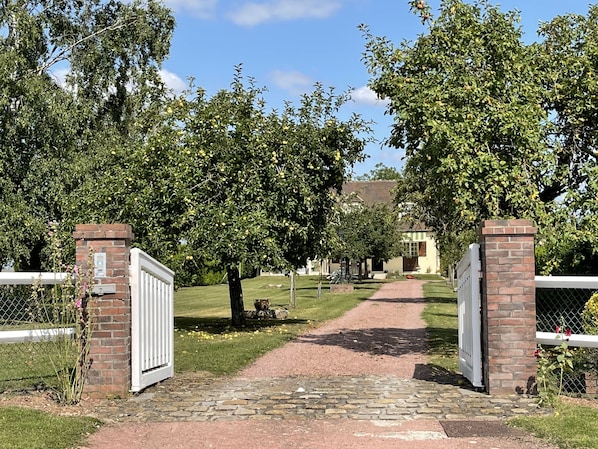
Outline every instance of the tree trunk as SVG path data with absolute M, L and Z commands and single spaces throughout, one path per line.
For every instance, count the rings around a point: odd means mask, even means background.
M 296 306 L 296 286 L 295 281 L 296 281 L 295 277 L 296 273 L 293 269 L 290 273 L 290 306 L 293 308 L 297 307 Z
M 345 277 L 344 282 L 347 283 L 351 283 L 352 279 L 351 272 L 351 262 L 349 257 L 346 257 L 345 260 Z
M 243 327 L 246 323 L 246 319 L 244 311 L 244 305 L 242 288 L 240 275 L 238 267 L 234 266 L 228 266 L 227 271 L 229 291 L 231 310 L 232 327 Z

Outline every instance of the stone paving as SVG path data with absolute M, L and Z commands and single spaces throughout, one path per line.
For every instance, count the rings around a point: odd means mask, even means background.
M 536 399 L 524 396 L 495 397 L 461 386 L 416 379 L 403 379 L 390 376 L 361 376 L 351 377 L 246 379 L 238 377 L 226 378 L 184 378 L 176 377 L 126 400 L 104 402 L 96 411 L 97 416 L 109 422 L 158 422 L 243 420 L 252 419 L 318 419 L 347 418 L 361 420 L 410 420 L 417 419 L 462 420 L 469 419 L 498 420 L 514 416 L 547 413 L 544 409 L 538 408 Z

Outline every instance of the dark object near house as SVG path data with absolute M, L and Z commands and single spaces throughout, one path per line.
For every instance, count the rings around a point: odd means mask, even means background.
M 268 310 L 270 305 L 270 301 L 267 299 L 255 299 L 254 304 L 256 311 L 264 311 Z

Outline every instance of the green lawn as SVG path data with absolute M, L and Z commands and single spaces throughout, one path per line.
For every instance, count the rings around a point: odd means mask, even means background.
M 262 277 L 243 281 L 243 287 L 246 309 L 253 308 L 253 300 L 260 298 L 270 299 L 272 307 L 289 309 L 289 318 L 285 320 L 250 320 L 247 327 L 240 329 L 231 329 L 228 290 L 226 285 L 186 288 L 178 290 L 175 294 L 175 366 L 177 372 L 192 371 L 205 371 L 215 375 L 224 375 L 234 373 L 264 353 L 281 345 L 309 327 L 339 316 L 373 294 L 382 285 L 382 281 L 367 281 L 355 285 L 355 292 L 351 294 L 330 294 L 327 281 L 322 284 L 321 296 L 318 297 L 318 277 L 297 277 L 296 308 L 289 308 L 289 277 Z M 17 407 L 0 407 L 0 449 L 63 449 L 75 447 L 81 444 L 86 436 L 102 424 L 93 418 L 63 417 Z M 23 357 L 29 357 L 28 351 L 24 351 Z
M 422 317 L 426 323 L 430 348 L 429 355 L 431 356 L 430 363 L 431 364 L 446 370 L 456 372 L 458 369 L 458 328 L 457 303 L 456 294 L 451 287 L 447 285 L 445 281 L 428 281 L 424 286 L 424 296 L 426 299 L 426 305 Z
M 324 281 L 321 298 L 318 298 L 318 278 L 303 276 L 298 278 L 296 308 L 289 309 L 289 318 L 283 321 L 263 320 L 251 320 L 245 329 L 234 329 L 230 327 L 228 290 L 226 286 L 184 288 L 175 293 L 175 368 L 177 372 L 192 371 L 204 371 L 216 375 L 233 374 L 266 352 L 283 344 L 310 327 L 339 316 L 373 294 L 383 281 L 369 281 L 355 285 L 355 293 L 333 295 L 328 290 L 328 284 Z M 0 407 L 0 447 L 8 449 L 65 449 L 78 446 L 86 436 L 102 424 L 91 418 L 60 417 L 16 407 Z M 511 425 L 524 429 L 565 449 L 598 448 L 598 409 L 576 404 L 560 402 L 552 415 L 545 417 L 521 417 L 510 421 Z M 457 371 L 457 309 L 455 293 L 444 281 L 429 281 L 424 287 L 426 305 L 423 317 L 427 324 L 430 346 L 431 364 L 448 371 Z M 247 309 L 251 308 L 254 300 L 260 298 L 270 299 L 272 307 L 289 307 L 289 279 L 285 277 L 262 277 L 243 281 L 245 304 Z
M 102 424 L 97 420 L 90 417 L 75 417 L 55 416 L 47 413 L 20 407 L 0 407 L 0 448 L 5 449 L 66 449 L 80 446 L 88 435 L 94 432 Z
M 56 345 L 52 342 L 29 342 L 25 343 L 0 344 L 0 383 L 1 390 L 12 390 L 29 389 L 36 385 L 43 384 L 51 387 L 57 384 L 56 374 L 52 366 L 51 355 L 56 353 Z
M 564 449 L 598 449 L 598 412 L 598 408 L 575 404 L 564 398 L 557 403 L 553 415 L 541 417 L 520 417 L 510 420 L 510 425 L 523 429 Z
M 509 424 L 527 431 L 563 449 L 598 449 L 598 408 L 575 403 L 565 398 L 558 402 L 553 414 L 549 416 L 525 417 L 520 417 L 510 420 Z M 430 346 L 431 364 L 450 371 L 458 371 L 458 327 L 456 294 L 444 281 L 438 282 L 429 282 L 424 285 L 424 295 L 427 303 L 423 315 L 427 325 Z
M 309 327 L 339 316 L 373 294 L 382 285 L 382 281 L 369 280 L 354 285 L 354 294 L 330 294 L 328 282 L 323 281 L 320 298 L 318 298 L 318 277 L 298 276 L 296 283 L 296 307 L 290 308 L 290 279 L 283 276 L 267 276 L 243 281 L 245 309 L 252 309 L 254 299 L 270 299 L 271 308 L 287 308 L 289 313 L 287 320 L 249 320 L 245 329 L 230 328 L 230 308 L 227 285 L 182 288 L 175 294 L 175 368 L 176 372 L 203 371 L 218 375 L 233 374 L 265 353 L 284 344 Z

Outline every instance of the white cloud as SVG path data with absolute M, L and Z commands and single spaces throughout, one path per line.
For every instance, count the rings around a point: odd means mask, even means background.
M 159 73 L 162 80 L 168 88 L 172 89 L 176 94 L 182 93 L 185 89 L 189 87 L 187 82 L 174 73 L 163 69 L 159 71 Z
M 176 94 L 179 94 L 189 87 L 188 82 L 184 80 L 174 73 L 164 69 L 161 69 L 159 74 L 164 84 Z M 70 71 L 70 66 L 64 66 L 55 68 L 48 73 L 54 79 L 57 84 L 63 88 L 66 88 L 66 78 Z M 132 85 L 127 85 L 128 91 L 132 90 Z
M 335 13 L 341 6 L 340 0 L 272 0 L 264 3 L 250 2 L 231 12 L 228 16 L 235 24 L 246 26 L 254 26 L 263 23 L 273 21 L 286 21 L 307 18 L 315 18 L 320 19 L 328 17 Z
M 377 106 L 385 106 L 388 104 L 388 100 L 383 99 L 379 99 L 376 93 L 366 86 L 354 89 L 350 92 L 350 98 L 358 104 L 372 105 Z
M 188 11 L 195 16 L 206 19 L 211 18 L 214 16 L 215 11 L 218 0 L 165 0 L 165 5 L 175 11 Z
M 274 85 L 289 92 L 293 95 L 300 95 L 310 90 L 314 83 L 310 77 L 302 73 L 295 71 L 284 71 L 276 70 L 278 71 L 271 72 L 269 76 Z

